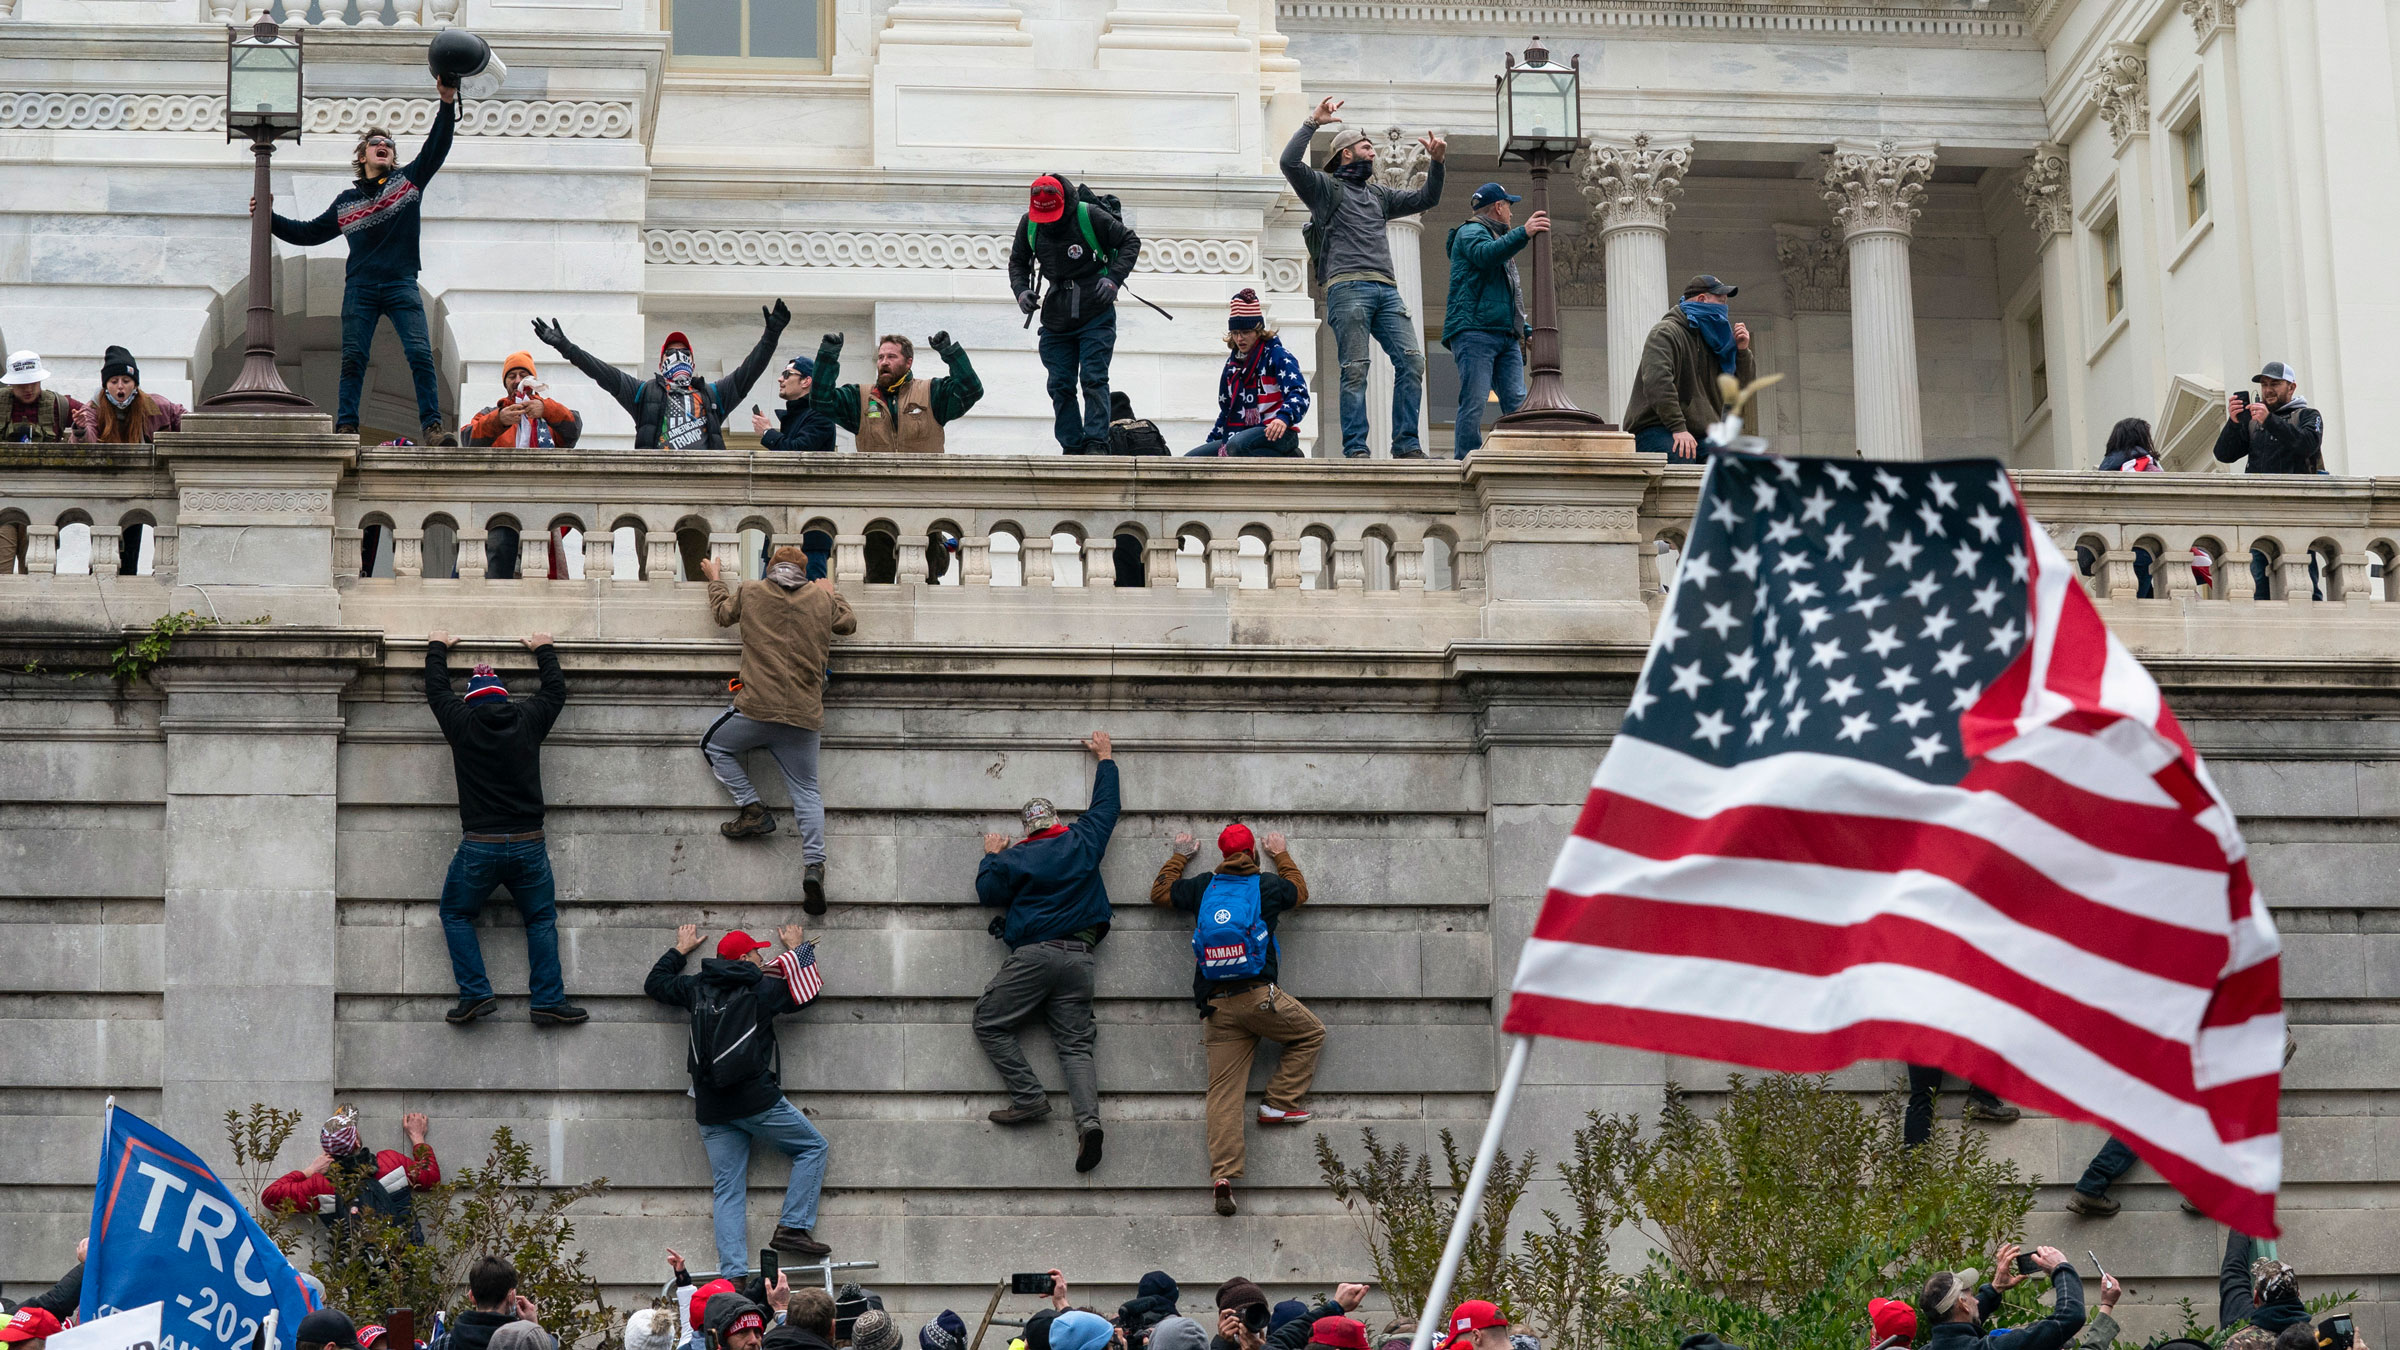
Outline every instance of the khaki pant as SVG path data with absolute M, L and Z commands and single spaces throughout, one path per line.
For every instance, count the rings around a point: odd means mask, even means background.
M 1321 1021 L 1291 994 L 1270 986 L 1212 1000 L 1210 1014 L 1203 1024 L 1203 1040 L 1208 1059 L 1207 1142 L 1213 1178 L 1235 1179 L 1243 1175 L 1245 1159 L 1244 1133 L 1247 1084 L 1258 1042 L 1263 1038 L 1283 1045 L 1281 1060 L 1265 1092 L 1265 1105 L 1278 1110 L 1296 1110 L 1310 1087 L 1326 1031 Z

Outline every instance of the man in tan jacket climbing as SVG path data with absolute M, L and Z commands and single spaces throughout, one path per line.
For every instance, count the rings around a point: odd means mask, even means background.
M 720 830 L 731 840 L 772 834 L 775 825 L 739 761 L 745 751 L 766 748 L 787 780 L 804 856 L 803 910 L 814 916 L 826 912 L 824 814 L 818 787 L 817 764 L 823 718 L 822 693 L 831 638 L 855 632 L 856 618 L 829 578 L 807 581 L 807 558 L 799 547 L 783 546 L 774 551 L 764 578 L 728 587 L 714 558 L 702 563 L 712 615 L 719 626 L 741 625 L 742 661 L 732 706 L 711 725 L 701 744 L 714 774 L 730 791 L 739 810 Z

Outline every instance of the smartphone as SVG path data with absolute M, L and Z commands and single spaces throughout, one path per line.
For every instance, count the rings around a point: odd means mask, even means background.
M 778 1254 L 773 1248 L 760 1250 L 760 1269 L 764 1287 L 771 1289 L 780 1277 L 781 1269 Z
M 2092 1261 L 2095 1272 L 2103 1278 L 2107 1278 L 2107 1273 L 2098 1261 L 2095 1253 L 2087 1248 L 2087 1255 Z
M 2319 1344 L 2330 1350 L 2349 1350 L 2354 1344 L 2354 1334 L 2352 1318 L 2349 1314 L 2338 1314 L 2325 1320 L 2319 1327 Z
M 1048 1272 L 1012 1273 L 1010 1293 L 1019 1295 L 1050 1296 L 1053 1290 L 1053 1278 Z
M 754 402 L 751 411 L 754 415 L 764 415 L 760 406 Z
M 2028 1252 L 2018 1254 L 2015 1260 L 2015 1268 L 2021 1275 L 2032 1275 L 2040 1272 L 2040 1268 L 2033 1254 Z

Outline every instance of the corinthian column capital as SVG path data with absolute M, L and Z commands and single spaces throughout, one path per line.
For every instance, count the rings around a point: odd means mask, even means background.
M 1590 206 L 1594 224 L 1601 233 L 1630 225 L 1664 229 L 1682 190 L 1681 181 L 1690 168 L 1692 146 L 1688 143 L 1657 143 L 1645 132 L 1624 141 L 1596 142 L 1590 147 L 1577 170 L 1577 184 Z
M 2238 0 L 2180 0 L 2180 10 L 2193 25 L 2198 45 L 2204 50 L 2216 36 L 2234 28 Z
M 1399 127 L 1390 127 L 1381 134 L 1373 163 L 1372 180 L 1393 191 L 1412 192 L 1422 188 L 1427 180 L 1431 161 L 1429 153 L 1421 142 Z
M 1886 140 L 1873 144 L 1840 143 L 1823 157 L 1822 192 L 1846 238 L 1864 233 L 1912 233 L 1935 161 L 1935 147 L 1931 142 L 1903 143 Z
M 2148 133 L 2150 116 L 2147 59 L 2139 47 L 2126 43 L 2113 43 L 2096 60 L 2087 80 L 2087 95 L 2097 113 L 2110 127 L 2113 144 L 2120 146 L 2132 136 Z
M 2017 187 L 2019 199 L 2036 234 L 2045 238 L 2071 232 L 2073 218 L 2070 169 L 2065 146 L 2044 142 L 2028 157 Z

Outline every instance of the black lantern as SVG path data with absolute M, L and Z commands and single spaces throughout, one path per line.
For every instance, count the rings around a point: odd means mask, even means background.
M 1553 164 L 1566 161 L 1586 144 L 1580 128 L 1580 55 L 1565 66 L 1556 65 L 1536 37 L 1520 62 L 1513 56 L 1505 57 L 1507 68 L 1494 82 L 1500 163 L 1518 158 L 1529 167 L 1532 210 L 1548 211 L 1547 178 Z M 1530 296 L 1531 355 L 1527 397 L 1518 410 L 1496 420 L 1495 429 L 1570 431 L 1615 430 L 1612 423 L 1573 404 L 1565 392 L 1560 364 L 1551 233 L 1543 232 L 1532 237 Z
M 284 38 L 271 17 L 261 17 L 247 38 L 230 29 L 226 115 L 228 141 L 244 136 L 252 141 L 254 161 L 250 288 L 244 366 L 227 390 L 203 402 L 201 407 L 214 411 L 314 412 L 314 404 L 284 385 L 275 362 L 272 268 L 270 162 L 276 140 L 301 138 L 303 117 L 302 52 L 298 37 Z

